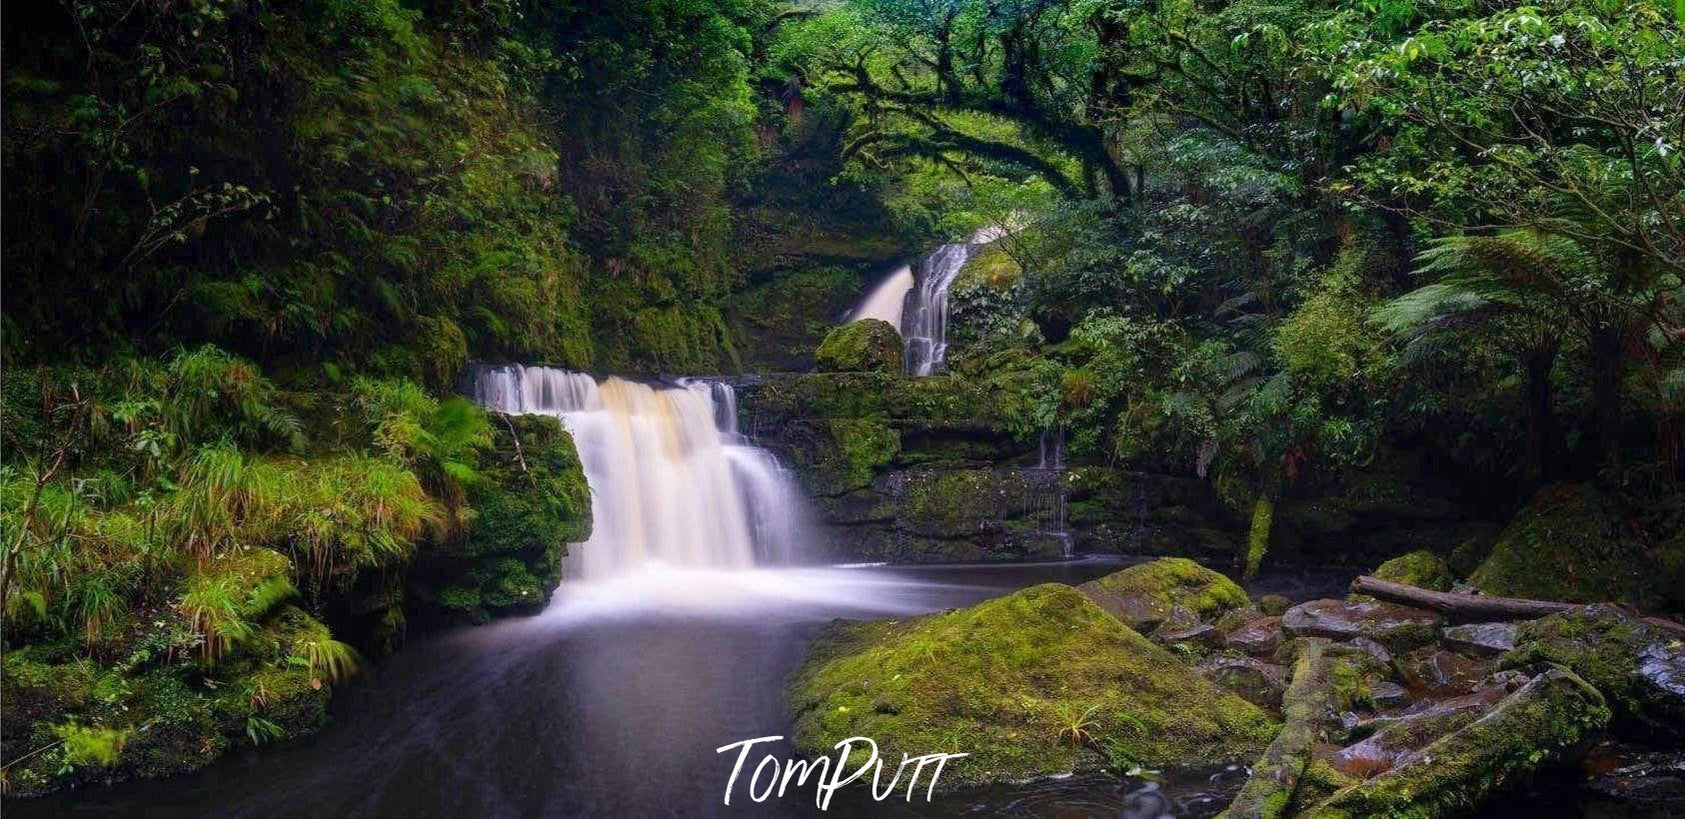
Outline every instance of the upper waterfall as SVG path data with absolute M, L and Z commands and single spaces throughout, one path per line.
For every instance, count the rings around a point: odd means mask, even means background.
M 1000 227 L 989 226 L 977 231 L 968 242 L 940 245 L 920 261 L 916 276 L 911 265 L 902 265 L 880 282 L 848 316 L 848 322 L 871 318 L 884 320 L 897 327 L 903 338 L 906 374 L 925 377 L 939 371 L 945 363 L 949 312 L 948 293 L 965 266 L 982 246 L 999 239 L 1005 233 Z
M 653 564 L 715 569 L 740 569 L 758 564 L 790 562 L 796 546 L 801 506 L 792 479 L 770 453 L 746 444 L 737 431 L 736 395 L 730 384 L 691 379 L 675 385 L 653 385 L 612 377 L 600 381 L 588 375 L 551 368 L 513 365 L 481 369 L 474 378 L 474 396 L 482 405 L 505 412 L 554 415 L 573 435 L 592 494 L 593 532 L 588 542 L 571 550 L 564 563 L 564 577 L 600 579 Z

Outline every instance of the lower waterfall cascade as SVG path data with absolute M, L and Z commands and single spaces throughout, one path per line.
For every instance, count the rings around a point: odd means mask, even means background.
M 611 376 L 600 381 L 590 375 L 554 368 L 509 365 L 483 368 L 474 374 L 473 398 L 490 409 L 517 414 L 542 414 L 557 417 L 573 436 L 592 495 L 593 530 L 589 540 L 570 549 L 564 563 L 565 578 L 596 581 L 645 567 L 728 570 L 792 563 L 795 559 L 802 518 L 801 500 L 792 477 L 771 453 L 750 444 L 738 431 L 736 396 L 731 384 L 697 379 L 653 385 Z

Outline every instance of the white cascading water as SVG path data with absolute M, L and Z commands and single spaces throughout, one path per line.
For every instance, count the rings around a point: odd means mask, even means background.
M 967 262 L 974 254 L 978 245 L 964 243 L 941 245 L 921 262 L 921 273 L 911 313 L 904 317 L 902 327 L 905 349 L 904 357 L 907 374 L 917 376 L 930 376 L 943 365 L 947 349 L 948 302 L 949 289 Z
M 748 444 L 738 432 L 735 392 L 729 384 L 696 380 L 660 387 L 609 376 L 600 382 L 588 375 L 545 367 L 506 366 L 479 370 L 474 385 L 476 400 L 490 408 L 511 413 L 544 414 L 557 416 L 573 435 L 592 494 L 593 530 L 588 542 L 570 549 L 563 566 L 565 578 L 598 581 L 653 566 L 730 571 L 793 561 L 801 517 L 800 499 L 790 476 L 770 453 Z
M 914 276 L 910 265 L 902 265 L 893 271 L 847 316 L 846 321 L 851 322 L 866 319 L 879 319 L 887 322 L 899 330 L 902 326 L 904 310 L 908 294 L 914 286 Z
M 911 266 L 901 266 L 868 294 L 858 307 L 848 315 L 847 321 L 875 318 L 887 321 L 898 328 L 903 338 L 905 369 L 910 376 L 929 376 L 941 370 L 947 353 L 948 298 L 949 290 L 966 264 L 982 246 L 1000 238 L 1005 232 L 1001 227 L 991 226 L 980 230 L 967 242 L 939 246 L 920 262 L 918 276 L 914 275 Z

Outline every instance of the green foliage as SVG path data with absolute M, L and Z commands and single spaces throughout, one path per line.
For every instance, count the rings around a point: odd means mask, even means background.
M 53 727 L 53 731 L 63 743 L 63 758 L 66 765 L 100 765 L 110 767 L 118 761 L 127 738 L 127 732 L 109 727 L 83 726 L 73 722 Z

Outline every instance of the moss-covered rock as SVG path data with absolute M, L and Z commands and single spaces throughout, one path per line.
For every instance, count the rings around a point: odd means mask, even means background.
M 1419 550 L 1387 560 L 1375 569 L 1371 576 L 1381 579 L 1436 591 L 1449 591 L 1453 582 L 1451 571 L 1444 559 L 1428 550 Z
M 846 491 L 866 488 L 870 485 L 880 469 L 891 464 L 902 449 L 899 432 L 881 421 L 866 419 L 832 419 L 827 424 L 834 445 L 828 450 L 825 467 L 832 486 L 837 490 Z
M 1685 734 L 1685 647 L 1678 638 L 1663 634 L 1641 620 L 1613 607 L 1589 606 L 1521 624 L 1516 632 L 1516 647 L 1498 660 L 1498 668 L 1526 668 L 1543 661 L 1567 667 L 1602 691 L 1618 717 L 1669 733 Z
M 1381 816 L 1437 817 L 1471 815 L 1495 794 L 1512 787 L 1608 721 L 1610 712 L 1596 689 L 1568 671 L 1551 668 L 1499 703 L 1489 714 L 1436 741 L 1384 773 L 1341 790 L 1301 815 L 1322 819 Z
M 1327 640 L 1307 639 L 1298 648 L 1289 686 L 1283 696 L 1284 726 L 1252 766 L 1251 775 L 1224 815 L 1225 819 L 1278 817 L 1286 814 L 1300 778 L 1310 763 L 1317 742 L 1334 722 L 1342 703 L 1335 680 L 1334 666 L 1341 661 L 1327 653 Z
M 530 611 L 542 606 L 560 581 L 561 563 L 568 544 L 587 540 L 591 525 L 590 493 L 574 443 L 557 419 L 545 416 L 498 415 L 493 418 L 494 445 L 477 464 L 479 479 L 470 484 L 466 498 L 473 514 L 466 534 L 451 541 L 434 545 L 420 553 L 409 579 L 413 605 L 425 619 L 480 622 L 501 614 Z
M 1068 586 L 1047 583 L 965 609 L 911 620 L 837 624 L 818 642 L 791 687 L 796 747 L 807 754 L 823 754 L 840 738 L 872 736 L 891 759 L 902 753 L 963 752 L 972 756 L 950 763 L 941 782 L 948 785 L 1018 779 L 1113 764 L 1191 765 L 1250 758 L 1268 741 L 1274 727 L 1262 710 L 1213 685 Z
M 815 356 L 816 367 L 823 372 L 875 372 L 899 375 L 903 370 L 903 343 L 898 330 L 887 322 L 877 319 L 863 319 L 845 324 L 830 331 L 818 347 Z
M 1612 500 L 1590 485 L 1565 485 L 1547 488 L 1503 532 L 1490 553 L 1469 578 L 1469 582 L 1489 594 L 1581 602 L 1619 602 L 1651 610 L 1668 604 L 1670 591 L 1679 588 L 1683 566 L 1671 554 L 1668 544 L 1650 544 L 1638 535 Z
M 1179 607 L 1202 620 L 1215 620 L 1226 612 L 1248 606 L 1250 601 L 1244 590 L 1223 575 L 1186 558 L 1163 558 L 1127 568 L 1081 585 L 1079 590 L 1107 611 L 1134 628 L 1145 629 L 1166 621 Z

